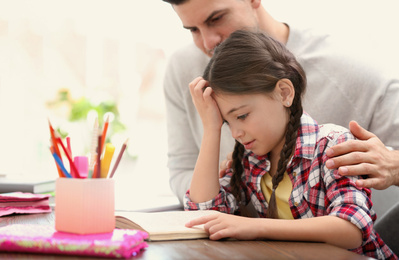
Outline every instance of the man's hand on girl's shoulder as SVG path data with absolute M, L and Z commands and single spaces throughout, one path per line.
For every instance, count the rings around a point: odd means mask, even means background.
M 352 140 L 333 146 L 325 152 L 331 158 L 326 162 L 326 166 L 330 169 L 334 169 L 338 168 L 338 173 L 345 176 L 367 175 L 369 178 L 357 180 L 356 184 L 360 187 L 372 188 L 380 190 L 386 189 L 392 185 L 399 185 L 399 151 L 393 151 L 388 149 L 377 136 L 363 128 L 354 121 L 351 121 L 349 127 L 352 134 L 359 140 Z

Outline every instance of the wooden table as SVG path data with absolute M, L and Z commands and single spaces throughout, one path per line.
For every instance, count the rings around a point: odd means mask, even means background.
M 168 241 L 156 242 L 148 242 L 149 246 L 143 251 L 130 259 L 144 259 L 148 260 L 163 259 L 256 259 L 321 259 L 325 260 L 330 259 L 368 259 L 368 258 L 334 246 L 323 243 L 289 242 L 279 241 L 240 241 L 232 240 L 214 241 L 207 239 L 201 239 L 197 240 Z M 45 225 L 54 225 L 54 213 L 47 214 L 15 215 L 13 216 L 0 218 L 0 227 L 5 225 L 27 223 Z M 0 259 L 93 259 L 97 258 L 54 255 L 11 253 L 0 252 Z
M 212 241 L 205 238 L 200 240 L 170 241 L 149 243 L 149 248 L 136 257 L 139 259 L 228 259 L 249 259 L 253 260 L 258 259 L 316 259 L 320 260 L 335 259 L 367 259 L 369 258 L 327 244 L 321 243 L 290 242 L 278 241 L 234 241 L 230 240 L 222 241 Z

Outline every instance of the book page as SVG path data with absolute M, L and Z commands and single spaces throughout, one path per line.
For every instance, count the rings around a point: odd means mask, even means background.
M 127 219 L 128 219 L 138 225 L 131 225 L 131 228 L 139 229 L 141 228 L 150 234 L 150 238 L 154 240 L 161 235 L 165 238 L 161 240 L 168 239 L 164 237 L 171 236 L 170 239 L 179 239 L 193 237 L 191 238 L 200 237 L 207 237 L 206 233 L 203 228 L 203 225 L 197 226 L 190 228 L 185 227 L 186 223 L 193 219 L 206 215 L 215 214 L 219 211 L 205 210 L 203 211 L 173 211 L 149 213 L 139 212 L 117 212 L 116 221 L 116 228 L 127 228 Z M 203 234 L 199 236 L 193 234 Z

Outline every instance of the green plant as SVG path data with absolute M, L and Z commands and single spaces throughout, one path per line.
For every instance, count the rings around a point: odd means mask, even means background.
M 69 108 L 69 113 L 68 120 L 72 122 L 86 120 L 89 112 L 92 111 L 96 111 L 98 116 L 99 125 L 103 125 L 105 120 L 104 115 L 107 113 L 113 113 L 114 117 L 109 127 L 111 128 L 113 133 L 120 132 L 126 130 L 125 126 L 119 119 L 119 113 L 116 102 L 111 100 L 106 100 L 101 102 L 97 104 L 93 104 L 88 97 L 82 97 L 74 101 L 70 96 L 69 90 L 64 88 L 63 88 L 58 91 L 57 99 L 50 104 L 56 106 L 62 104 L 67 104 Z M 61 129 L 57 129 L 64 138 L 69 134 L 65 132 L 61 132 Z M 109 138 L 109 136 L 106 137 Z

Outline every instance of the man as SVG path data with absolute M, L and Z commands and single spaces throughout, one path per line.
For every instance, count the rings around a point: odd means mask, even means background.
M 398 150 L 399 146 L 399 85 L 399 79 L 364 59 L 370 55 L 356 55 L 334 41 L 332 37 L 309 30 L 300 29 L 291 24 L 287 25 L 276 20 L 261 6 L 261 0 L 163 0 L 171 4 L 185 28 L 191 31 L 195 46 L 191 45 L 177 52 L 172 56 L 166 73 L 164 85 L 167 110 L 168 138 L 170 181 L 171 188 L 181 201 L 188 188 L 199 151 L 203 131 L 201 121 L 192 102 L 188 86 L 192 79 L 202 75 L 204 69 L 216 46 L 226 39 L 236 29 L 258 29 L 266 32 L 283 43 L 295 54 L 307 73 L 308 85 L 304 101 L 305 110 L 320 123 L 333 123 L 345 126 L 349 124 L 350 120 L 355 120 L 370 131 L 367 131 L 354 122 L 350 123 L 350 130 L 359 140 L 342 144 L 327 151 L 332 158 L 327 165 L 331 168 L 339 168 L 339 172 L 344 175 L 368 174 L 369 178 L 358 182 L 360 186 L 384 189 L 391 185 L 399 185 L 399 151 L 387 150 L 386 145 Z M 233 141 L 228 127 L 223 126 L 220 162 L 233 150 Z

